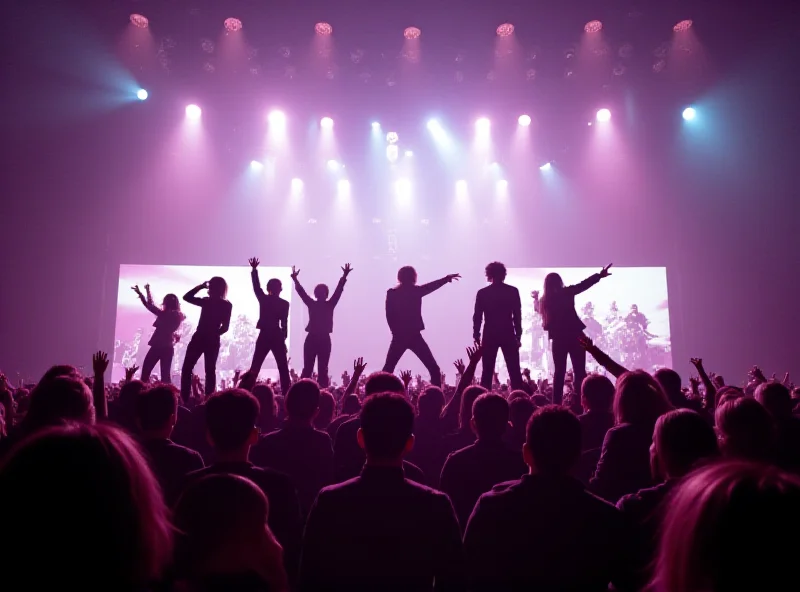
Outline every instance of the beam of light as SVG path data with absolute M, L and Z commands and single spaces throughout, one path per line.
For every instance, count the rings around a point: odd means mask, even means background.
M 186 117 L 193 120 L 197 120 L 200 119 L 202 112 L 200 107 L 194 104 L 190 104 L 185 108 Z
M 695 119 L 696 115 L 696 110 L 692 107 L 688 107 L 683 110 L 682 115 L 683 119 L 687 121 L 691 121 Z
M 518 124 L 523 127 L 527 127 L 531 125 L 531 121 L 532 121 L 530 116 L 526 114 L 524 114 L 519 116 L 518 120 Z
M 499 25 L 496 31 L 498 37 L 506 37 L 511 36 L 514 32 L 514 25 L 510 23 L 506 23 Z
M 462 199 L 466 198 L 468 195 L 468 185 L 466 180 L 458 180 L 455 185 L 456 195 L 457 198 Z
M 386 148 L 386 156 L 389 161 L 393 163 L 397 161 L 399 156 L 399 152 L 397 144 L 389 144 Z
M 318 22 L 315 26 L 315 34 L 322 36 L 329 36 L 332 34 L 333 30 L 332 26 L 326 22 Z
M 395 144 L 397 143 L 399 139 L 399 135 L 395 131 L 391 131 L 387 133 L 386 138 L 387 143 L 391 144 Z
M 294 197 L 302 194 L 304 185 L 302 180 L 298 178 L 293 178 L 291 181 L 291 193 Z
M 410 197 L 411 193 L 411 184 L 409 180 L 404 178 L 402 178 L 395 181 L 394 188 L 396 193 L 398 197 L 402 199 L 406 199 Z
M 538 168 L 542 171 L 548 171 L 552 168 L 552 164 L 550 162 L 546 162 Z
M 250 163 L 250 169 L 256 171 L 260 171 L 264 168 L 264 164 L 261 162 L 256 160 L 252 160 Z
M 338 161 L 331 159 L 332 160 L 328 160 L 326 164 L 329 171 L 338 171 L 341 167 L 340 163 Z
M 274 110 L 269 113 L 268 117 L 268 121 L 271 126 L 280 127 L 280 128 L 285 127 L 286 123 L 286 115 L 282 111 Z
M 381 130 L 381 126 L 379 122 L 375 121 L 371 123 L 371 128 L 374 132 L 378 132 Z
M 508 181 L 504 179 L 503 179 L 496 181 L 496 190 L 498 194 L 503 194 L 507 193 L 508 187 Z
M 224 20 L 224 28 L 229 32 L 237 32 L 241 30 L 243 26 L 241 19 L 231 17 Z
M 143 101 L 147 99 L 149 95 L 147 90 L 143 89 L 139 89 L 136 94 L 137 98 L 141 101 Z
M 412 157 L 413 155 L 413 151 L 409 150 L 406 150 L 405 153 L 405 157 Z
M 601 108 L 603 109 L 598 110 L 596 114 L 596 120 L 599 122 L 608 122 L 611 118 L 611 114 L 610 110 L 606 108 Z
M 144 16 L 140 14 L 135 13 L 130 15 L 130 22 L 135 26 L 139 28 L 145 29 L 149 27 L 149 20 Z
M 418 39 L 421 35 L 421 30 L 416 27 L 409 27 L 404 30 L 404 38 L 408 40 Z
M 351 186 L 349 180 L 345 179 L 340 179 L 337 184 L 337 197 L 346 197 L 350 195 Z
M 687 20 L 683 20 L 677 23 L 673 28 L 674 32 L 681 32 L 689 30 L 692 27 L 693 21 L 688 19 Z
M 476 129 L 476 133 L 480 135 L 485 136 L 489 134 L 491 130 L 491 123 L 488 118 L 482 117 L 477 120 L 475 125 Z
M 596 33 L 602 30 L 603 26 L 601 21 L 597 20 L 593 20 L 586 23 L 583 30 L 587 33 Z
M 334 124 L 334 122 L 332 118 L 328 117 L 323 117 L 320 122 L 321 129 L 325 129 L 329 130 L 333 128 Z

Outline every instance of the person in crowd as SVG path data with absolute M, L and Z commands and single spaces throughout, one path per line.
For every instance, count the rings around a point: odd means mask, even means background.
M 397 273 L 398 285 L 388 290 L 386 298 L 386 318 L 392 334 L 392 339 L 383 368 L 383 372 L 392 373 L 405 351 L 410 349 L 425 366 L 430 374 L 430 383 L 441 388 L 441 370 L 421 333 L 425 328 L 422 316 L 422 298 L 437 290 L 446 284 L 461 278 L 460 274 L 450 274 L 440 279 L 421 286 L 417 286 L 417 272 L 412 266 L 404 266 Z
M 509 412 L 509 405 L 502 396 L 490 392 L 477 397 L 472 407 L 471 427 L 477 436 L 476 442 L 449 455 L 442 469 L 440 483 L 440 489 L 450 497 L 462 530 L 466 527 L 467 521 L 479 497 L 490 490 L 497 484 L 518 479 L 526 472 L 526 466 L 523 461 L 521 449 L 511 450 L 503 440 L 508 426 Z
M 91 391 L 82 379 L 71 376 L 60 376 L 49 380 L 42 379 L 31 392 L 30 402 L 28 411 L 21 425 L 22 432 L 27 435 L 43 428 L 61 424 L 66 421 L 78 422 L 84 424 L 93 424 L 95 420 L 95 413 Z
M 170 438 L 177 422 L 179 391 L 171 385 L 166 384 L 153 387 L 138 394 L 136 398 L 136 422 L 139 428 L 140 442 L 148 460 L 150 467 L 158 480 L 163 492 L 171 499 L 182 481 L 188 473 L 204 468 L 203 456 L 191 449 L 174 443 Z
M 191 395 L 193 370 L 200 357 L 204 357 L 205 375 L 205 392 L 207 396 L 216 391 L 216 364 L 220 347 L 220 337 L 228 331 L 232 312 L 232 304 L 226 299 L 228 286 L 222 277 L 214 277 L 208 281 L 195 287 L 184 295 L 183 300 L 189 303 L 201 307 L 201 313 L 195 332 L 187 346 L 181 376 L 181 396 L 184 402 L 188 402 Z M 204 289 L 208 290 L 208 297 L 198 298 L 197 293 Z
M 564 407 L 549 405 L 536 410 L 528 423 L 523 455 L 530 472 L 518 480 L 502 484 L 480 497 L 467 524 L 464 541 L 471 590 L 493 592 L 500 590 L 555 590 L 606 591 L 610 582 L 615 584 L 625 579 L 628 537 L 622 516 L 615 507 L 589 493 L 579 482 L 570 476 L 581 454 L 581 427 L 577 417 Z
M 526 438 L 526 429 L 527 423 L 536 408 L 531 399 L 527 397 L 523 398 L 516 398 L 509 402 L 509 420 L 511 428 L 507 436 L 510 447 L 515 450 L 521 450 Z
M 634 538 L 632 546 L 632 581 L 636 589 L 643 589 L 650 578 L 650 568 L 656 556 L 658 534 L 661 528 L 663 502 L 684 477 L 699 466 L 716 458 L 719 453 L 716 434 L 706 419 L 697 412 L 684 408 L 671 411 L 659 417 L 655 425 L 650 453 L 653 480 L 659 484 L 622 497 L 616 505 L 631 525 Z
M 168 294 L 164 297 L 161 308 L 155 305 L 150 289 L 150 284 L 145 285 L 146 297 L 137 285 L 132 288 L 146 308 L 157 317 L 153 325 L 155 330 L 148 343 L 150 347 L 142 363 L 141 380 L 147 384 L 150 380 L 150 375 L 156 363 L 160 363 L 160 381 L 167 384 L 171 383 L 171 370 L 177 333 L 185 317 L 180 308 L 180 302 L 176 294 Z
M 671 404 L 674 408 L 679 409 L 685 408 L 700 411 L 702 407 L 698 402 L 687 398 L 682 389 L 682 381 L 680 375 L 674 370 L 666 368 L 659 368 L 653 375 L 656 381 L 660 384 Z
M 437 486 L 441 469 L 445 459 L 443 452 L 443 436 L 441 428 L 441 415 L 445 405 L 445 395 L 439 387 L 430 386 L 425 389 L 417 400 L 418 414 L 415 423 L 415 443 L 414 447 L 407 456 L 409 460 L 420 467 L 425 474 L 430 485 Z
M 278 428 L 277 412 L 274 392 L 270 385 L 263 383 L 258 383 L 252 387 L 251 391 L 258 401 L 260 410 L 257 424 L 262 434 L 268 434 Z
M 784 590 L 792 588 L 797 579 L 796 561 L 800 553 L 800 539 L 796 536 L 800 528 L 800 478 L 772 466 L 732 461 L 712 464 L 691 474 L 676 488 L 667 506 L 660 537 L 658 556 L 649 590 L 656 592 L 690 592 L 756 590 Z
M 614 384 L 607 377 L 597 374 L 591 374 L 583 382 L 581 389 L 581 403 L 584 413 L 579 418 L 582 430 L 582 445 L 584 451 L 597 449 L 601 448 L 607 431 L 614 426 L 614 415 L 612 409 L 615 392 Z
M 148 385 L 140 380 L 131 379 L 125 382 L 121 388 L 118 397 L 108 405 L 109 409 L 109 419 L 132 434 L 137 434 L 139 429 L 136 419 L 136 403 L 140 394 L 146 390 Z
M 776 446 L 776 462 L 782 468 L 796 473 L 800 471 L 800 418 L 793 416 L 793 406 L 789 389 L 783 384 L 773 380 L 761 384 L 756 388 L 755 395 L 756 400 L 768 410 L 774 419 L 777 431 Z
M 721 402 L 715 413 L 716 426 L 718 434 L 720 449 L 724 457 L 738 459 L 772 463 L 775 459 L 775 447 L 777 440 L 776 424 L 774 418 L 764 406 L 751 397 L 737 397 L 725 402 Z
M 271 506 L 262 490 L 249 479 L 228 473 L 207 476 L 190 485 L 177 502 L 174 513 L 174 523 L 178 533 L 175 548 L 175 577 L 179 585 L 176 589 L 190 592 L 288 592 L 288 579 L 283 564 L 283 551 L 267 524 Z
M 361 404 L 360 400 L 356 394 L 348 394 L 343 397 L 341 414 L 333 420 L 328 427 L 327 430 L 333 441 L 335 442 L 337 433 L 340 426 L 351 419 L 361 411 Z
M 334 448 L 334 472 L 335 482 L 340 482 L 358 476 L 363 468 L 366 457 L 363 448 L 359 443 L 357 434 L 361 426 L 360 412 L 340 426 L 336 433 Z M 396 376 L 387 372 L 375 372 L 368 377 L 365 386 L 365 399 L 375 394 L 388 392 L 404 395 L 406 391 L 403 382 Z M 406 478 L 421 484 L 425 484 L 425 476 L 421 469 L 409 461 L 403 460 L 403 467 Z
M 454 432 L 445 436 L 443 444 L 445 455 L 461 449 L 474 443 L 476 439 L 476 435 L 471 425 L 472 414 L 472 410 L 474 403 L 479 397 L 488 392 L 484 387 L 476 385 L 466 387 L 460 401 L 460 409 L 458 419 L 458 429 Z
M 258 466 L 271 468 L 289 476 L 297 488 L 302 510 L 307 512 L 320 489 L 333 482 L 333 451 L 330 437 L 326 432 L 315 429 L 312 422 L 319 410 L 320 390 L 316 382 L 309 379 L 302 379 L 291 386 L 285 398 L 286 420 L 281 428 L 263 437 L 254 447 L 251 455 L 253 463 Z
M 481 386 L 491 391 L 498 350 L 502 349 L 512 388 L 517 389 L 524 388 L 521 372 L 519 351 L 522 340 L 522 328 L 521 301 L 518 289 L 505 283 L 507 272 L 505 265 L 500 262 L 491 262 L 485 268 L 486 279 L 490 284 L 477 292 L 473 318 L 473 340 L 482 344 L 482 365 Z M 483 325 L 483 335 L 480 328 Z
M 403 457 L 413 446 L 414 410 L 402 394 L 380 393 L 368 397 L 361 411 L 357 442 L 365 449 L 367 461 L 360 475 L 346 482 L 324 488 L 319 494 L 309 514 L 304 536 L 299 590 L 396 591 L 465 590 L 463 552 L 458 524 L 450 501 L 445 495 L 404 478 Z
M 621 497 L 652 485 L 649 452 L 654 427 L 657 419 L 672 408 L 659 383 L 646 372 L 638 370 L 623 375 L 617 382 L 614 404 L 615 426 L 606 433 L 594 476 L 591 480 L 591 489 L 605 499 L 615 503 Z
M 217 462 L 205 468 L 188 474 L 181 489 L 185 490 L 188 485 L 210 474 L 228 473 L 241 476 L 255 483 L 266 495 L 271 509 L 268 522 L 271 529 L 284 550 L 284 562 L 291 579 L 296 572 L 302 524 L 299 500 L 296 488 L 287 476 L 271 469 L 257 467 L 249 461 L 250 448 L 258 442 L 259 431 L 256 425 L 259 415 L 259 401 L 250 393 L 241 389 L 229 389 L 212 395 L 204 405 L 208 437 L 213 447 Z
M 315 428 L 319 430 L 326 431 L 333 419 L 334 413 L 335 413 L 336 401 L 332 393 L 327 390 L 321 390 L 320 393 L 319 409 L 313 423 Z
M 300 271 L 293 266 L 291 276 L 298 294 L 308 309 L 309 321 L 306 330 L 308 334 L 304 344 L 304 363 L 301 378 L 311 378 L 316 360 L 318 364 L 319 385 L 323 388 L 329 387 L 329 363 L 331 352 L 331 334 L 333 330 L 333 318 L 334 310 L 342 295 L 347 278 L 353 269 L 348 262 L 342 269 L 342 275 L 333 294 L 329 299 L 329 287 L 324 284 L 318 284 L 314 289 L 314 295 L 315 299 L 311 299 L 300 283 L 298 278 Z
M 5 508 L 0 539 L 0 562 L 4 567 L 2 589 L 9 592 L 35 590 L 67 590 L 139 592 L 150 589 L 161 580 L 172 554 L 172 529 L 158 484 L 133 440 L 121 430 L 110 425 L 90 425 L 84 422 L 47 427 L 19 444 L 0 465 L 0 507 Z
M 571 360 L 574 373 L 574 384 L 576 392 L 580 392 L 582 382 L 586 374 L 586 351 L 581 345 L 579 340 L 585 327 L 575 309 L 575 296 L 589 289 L 602 279 L 611 275 L 609 271 L 611 263 L 598 273 L 591 276 L 579 284 L 572 286 L 565 286 L 560 275 L 556 273 L 550 273 L 545 277 L 543 293 L 541 299 L 535 298 L 534 305 L 535 311 L 541 314 L 543 329 L 548 332 L 549 338 L 552 342 L 552 350 L 554 365 L 553 390 L 553 403 L 558 405 L 562 402 L 567 363 L 567 357 Z
M 260 314 L 257 327 L 260 331 L 256 342 L 253 360 L 249 371 L 257 377 L 268 354 L 272 351 L 279 374 L 281 393 L 285 396 L 292 383 L 288 362 L 288 349 L 286 343 L 288 336 L 288 320 L 290 305 L 286 300 L 279 298 L 282 291 L 282 282 L 274 277 L 268 281 L 266 294 L 261 287 L 258 272 L 259 259 L 255 258 L 250 259 L 252 287 L 260 305 Z

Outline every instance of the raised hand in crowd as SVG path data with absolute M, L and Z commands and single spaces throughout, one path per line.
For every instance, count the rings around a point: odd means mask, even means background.
M 131 287 L 131 289 L 140 297 L 144 297 L 144 296 L 140 289 L 138 285 L 136 285 Z
M 759 366 L 755 365 L 748 373 L 748 377 L 752 380 L 759 384 L 768 381 Z
M 404 370 L 406 371 L 401 371 L 400 376 L 400 377 L 403 382 L 405 386 L 406 391 L 408 391 L 410 383 L 411 383 L 412 379 L 412 374 L 410 370 Z
M 608 264 L 607 266 L 603 267 L 599 275 L 600 275 L 601 278 L 605 278 L 610 276 L 611 275 L 612 275 L 609 271 L 613 264 Z
M 258 266 L 260 262 L 258 258 L 253 257 L 248 260 L 248 261 L 252 269 L 256 269 Z
M 457 376 L 459 376 L 463 375 L 466 369 L 466 367 L 462 359 L 458 359 L 453 363 L 457 371 Z
M 346 263 L 342 268 L 343 275 L 346 279 L 351 272 L 353 270 L 350 264 L 351 263 Z
M 342 397 L 342 399 L 349 395 L 354 393 L 358 387 L 360 379 L 367 365 L 364 361 L 362 356 L 353 361 L 353 374 L 346 386 L 346 389 Z
M 139 367 L 134 364 L 133 366 L 126 368 L 125 369 L 125 383 L 127 383 L 133 380 L 135 374 L 139 369 Z
M 290 276 L 292 280 L 297 281 L 300 271 L 300 269 L 298 269 L 294 266 L 292 266 L 292 271 Z
M 588 353 L 592 355 L 594 359 L 610 373 L 617 378 L 618 378 L 628 371 L 625 367 L 615 361 L 598 347 L 593 342 L 587 335 L 582 335 L 579 339 L 579 343 Z
M 93 355 L 92 366 L 94 375 L 92 385 L 92 393 L 96 419 L 100 420 L 108 418 L 108 404 L 105 389 L 104 376 L 109 364 L 108 355 L 104 352 L 98 351 Z

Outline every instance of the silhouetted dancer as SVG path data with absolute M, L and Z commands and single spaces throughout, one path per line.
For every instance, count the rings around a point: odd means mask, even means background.
M 521 318 L 521 299 L 517 288 L 504 283 L 507 272 L 506 267 L 501 262 L 492 262 L 485 267 L 485 275 L 490 284 L 477 292 L 473 320 L 473 336 L 476 343 L 482 344 L 482 367 L 481 386 L 491 391 L 498 349 L 502 350 L 511 383 L 512 389 L 525 389 L 521 376 L 519 350 L 521 346 L 522 331 Z M 481 340 L 481 326 L 483 322 L 483 337 Z
M 304 344 L 304 364 L 301 377 L 308 378 L 312 376 L 315 358 L 318 362 L 318 383 L 321 388 L 326 388 L 329 384 L 329 363 L 332 345 L 330 336 L 333 330 L 333 316 L 334 310 L 342 294 L 348 276 L 352 269 L 348 262 L 342 269 L 343 273 L 331 298 L 328 300 L 329 288 L 324 284 L 318 284 L 314 289 L 315 300 L 310 298 L 298 279 L 300 270 L 292 267 L 292 278 L 299 296 L 308 308 L 309 320 L 306 330 L 308 334 Z
M 267 293 L 260 286 L 259 277 L 257 267 L 260 261 L 256 258 L 251 258 L 249 262 L 252 268 L 251 275 L 253 289 L 260 305 L 260 315 L 257 327 L 260 332 L 256 342 L 254 355 L 250 370 L 257 377 L 265 360 L 270 351 L 274 355 L 280 378 L 281 392 L 285 396 L 291 384 L 291 379 L 288 365 L 286 340 L 288 336 L 288 327 L 289 303 L 278 296 L 282 290 L 282 283 L 276 278 L 270 279 L 267 283 Z
M 200 357 L 204 357 L 205 375 L 205 394 L 210 394 L 216 391 L 216 364 L 219 353 L 221 335 L 228 332 L 232 310 L 232 304 L 226 300 L 227 290 L 227 282 L 221 277 L 213 277 L 209 281 L 197 286 L 185 294 L 183 298 L 186 302 L 201 307 L 201 312 L 197 327 L 187 347 L 181 374 L 181 398 L 187 403 L 191 394 L 191 386 L 193 370 Z M 208 289 L 208 297 L 199 298 L 195 295 L 202 289 Z
M 388 290 L 386 300 L 386 318 L 392 334 L 392 340 L 387 355 L 383 371 L 392 373 L 405 351 L 410 349 L 426 367 L 431 376 L 431 384 L 441 387 L 441 371 L 421 333 L 425 329 L 421 312 L 422 298 L 454 280 L 459 280 L 461 276 L 457 274 L 450 274 L 440 279 L 421 286 L 417 286 L 417 272 L 412 266 L 404 266 L 397 273 L 398 285 Z
M 540 300 L 534 292 L 534 308 L 542 317 L 543 329 L 547 331 L 552 342 L 552 351 L 554 364 L 553 395 L 553 403 L 558 404 L 562 403 L 564 382 L 568 355 L 571 360 L 574 374 L 574 388 L 576 393 L 581 393 L 581 385 L 586 375 L 586 352 L 578 341 L 585 327 L 575 309 L 575 296 L 587 290 L 609 275 L 610 264 L 598 272 L 575 286 L 565 286 L 560 275 L 556 273 L 550 273 L 545 277 L 543 294 Z
M 153 325 L 155 330 L 148 343 L 150 347 L 142 364 L 141 380 L 146 383 L 150 381 L 150 375 L 156 363 L 160 362 L 161 382 L 171 384 L 171 369 L 174 353 L 174 344 L 178 338 L 177 331 L 185 318 L 180 309 L 180 302 L 176 294 L 167 294 L 163 299 L 161 309 L 155 305 L 150 289 L 150 284 L 145 284 L 146 298 L 137 285 L 131 288 L 138 296 L 145 307 L 157 317 Z

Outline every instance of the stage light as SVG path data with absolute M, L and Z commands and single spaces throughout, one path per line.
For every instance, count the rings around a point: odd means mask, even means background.
M 610 120 L 611 114 L 610 110 L 606 108 L 601 108 L 603 109 L 598 110 L 596 114 L 596 120 L 599 122 L 606 122 Z
M 524 114 L 518 117 L 518 124 L 521 126 L 526 127 L 530 126 L 532 121 L 530 116 L 526 114 Z
M 398 142 L 399 138 L 398 134 L 395 131 L 391 131 L 387 133 L 386 138 L 387 143 L 391 144 L 395 144 Z
M 466 180 L 458 180 L 456 183 L 456 189 L 457 193 L 466 193 L 468 185 Z
M 303 181 L 298 178 L 293 178 L 291 181 L 291 191 L 293 195 L 297 195 L 303 192 Z
M 139 89 L 136 94 L 137 98 L 141 101 L 143 101 L 147 99 L 149 95 L 147 91 L 144 89 Z
M 406 152 L 405 150 L 405 157 L 411 157 L 413 156 L 413 152 L 411 150 L 407 150 Z
M 252 170 L 259 171 L 263 168 L 264 164 L 260 162 L 253 159 L 250 163 L 250 167 Z
M 334 124 L 333 119 L 329 117 L 323 117 L 320 122 L 320 126 L 324 129 L 332 129 Z
M 191 104 L 186 107 L 185 112 L 187 118 L 196 120 L 200 118 L 202 112 L 200 107 L 194 104 Z
M 282 111 L 274 110 L 269 113 L 268 117 L 268 121 L 270 125 L 277 127 L 281 127 L 285 126 L 286 122 L 286 116 Z
M 409 27 L 404 30 L 404 37 L 409 40 L 418 39 L 421 35 L 421 30 L 416 27 Z
M 397 161 L 399 156 L 398 146 L 395 144 L 389 144 L 386 149 L 386 155 L 388 160 L 393 163 Z
M 514 28 L 513 24 L 506 23 L 499 26 L 496 31 L 497 35 L 501 37 L 508 37 L 514 33 Z
M 236 32 L 241 30 L 243 25 L 241 20 L 237 18 L 227 18 L 224 22 L 224 28 L 229 32 Z
M 496 186 L 497 190 L 500 192 L 504 192 L 507 190 L 508 186 L 508 181 L 504 179 L 502 179 L 497 181 Z
M 371 127 L 373 131 L 380 131 L 381 127 L 380 123 L 378 122 L 372 122 Z
M 603 26 L 600 20 L 593 20 L 586 23 L 584 29 L 586 33 L 594 33 L 599 32 Z
M 677 23 L 672 29 L 676 32 L 682 32 L 686 31 L 692 27 L 693 21 L 686 19 L 688 20 L 683 20 Z
M 489 119 L 484 117 L 477 120 L 475 125 L 476 127 L 476 132 L 480 134 L 488 134 L 491 128 L 491 124 Z
M 409 195 L 411 191 L 411 182 L 407 179 L 398 179 L 395 183 L 395 190 L 399 197 L 405 197 Z
M 550 162 L 546 162 L 548 163 L 545 163 L 539 167 L 540 170 L 545 171 L 549 170 L 553 167 L 552 166 Z
M 691 121 L 695 119 L 696 115 L 696 110 L 692 107 L 688 107 L 683 110 L 682 115 L 683 119 L 687 121 Z
M 349 180 L 345 179 L 340 179 L 337 184 L 337 196 L 347 196 L 350 192 L 350 184 Z
M 316 34 L 323 36 L 328 36 L 332 34 L 332 26 L 328 23 L 324 22 L 320 22 L 315 25 L 315 30 Z
M 149 27 L 149 21 L 144 15 L 134 13 L 130 15 L 130 22 L 135 26 L 139 28 L 145 29 Z
M 327 166 L 328 170 L 332 171 L 336 171 L 340 169 L 340 164 L 335 160 L 332 159 L 327 161 Z

